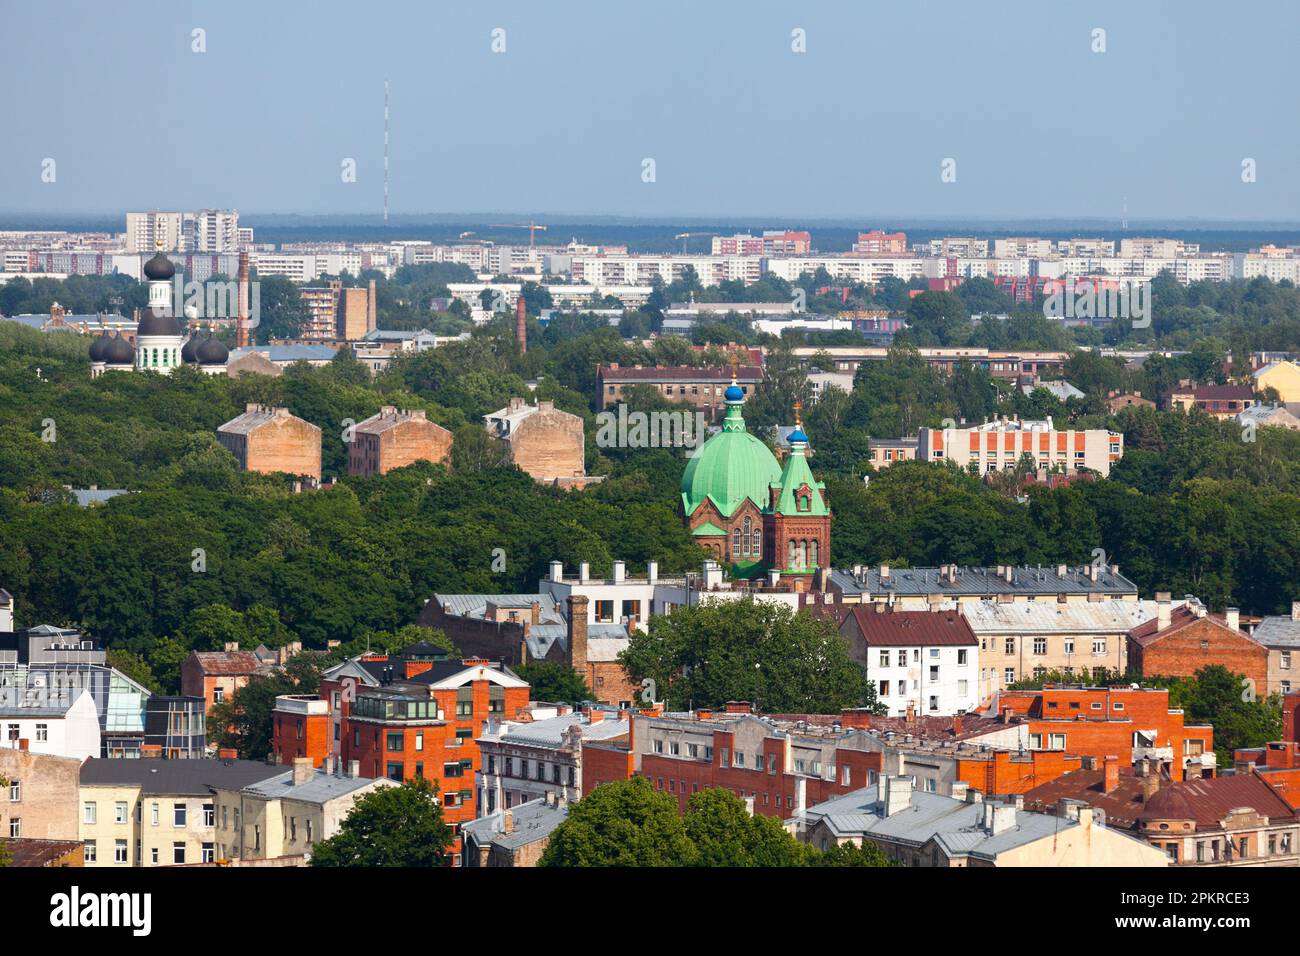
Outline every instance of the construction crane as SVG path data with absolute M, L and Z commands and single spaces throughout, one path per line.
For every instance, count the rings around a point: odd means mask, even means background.
M 712 237 L 720 234 L 709 232 L 686 232 L 675 235 L 674 239 L 681 239 L 683 243 L 682 250 L 684 255 L 687 251 L 687 239 L 695 237 Z
M 548 226 L 536 224 L 533 220 L 528 223 L 496 224 L 489 224 L 489 228 L 528 229 L 530 238 L 529 244 L 530 248 L 534 248 L 535 244 L 535 232 L 538 230 L 546 231 Z

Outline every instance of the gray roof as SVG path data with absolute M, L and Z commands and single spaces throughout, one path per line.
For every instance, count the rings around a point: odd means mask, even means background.
M 209 759 L 147 759 L 90 758 L 81 767 L 80 780 L 82 786 L 141 786 L 144 795 L 181 795 L 202 796 L 211 794 L 215 788 L 238 789 L 284 773 L 284 767 L 257 761 Z
M 317 804 L 322 804 L 367 788 L 377 782 L 375 778 L 350 777 L 332 774 L 318 768 L 313 770 L 313 777 L 303 784 L 293 785 L 293 770 L 283 772 L 278 775 L 260 780 L 241 788 L 242 793 L 266 799 L 284 799 Z M 386 783 L 383 777 L 378 779 L 381 784 Z
M 885 817 L 878 810 L 878 786 L 871 786 L 808 808 L 807 823 L 823 822 L 838 837 L 861 836 L 921 846 L 933 839 L 951 855 L 970 855 L 991 860 L 1001 853 L 1079 826 L 1078 822 L 1044 814 L 1015 809 L 1015 823 L 1003 832 L 995 834 L 983 826 L 985 807 L 983 802 L 970 803 L 934 793 L 912 791 L 908 806 Z
M 513 723 L 495 736 L 486 735 L 488 739 L 495 739 L 502 743 L 557 748 L 563 743 L 564 734 L 571 727 L 577 725 L 581 727 L 581 737 L 585 740 L 601 740 L 617 738 L 628 733 L 630 726 L 628 721 L 618 719 L 618 715 L 606 714 L 605 718 L 591 725 L 579 712 L 547 719 L 523 723 Z
M 549 836 L 568 816 L 568 804 L 548 805 L 543 797 L 517 805 L 509 811 L 512 815 L 512 832 L 504 833 L 504 810 L 461 825 L 461 831 L 480 845 L 492 844 L 507 849 L 517 849 Z
M 230 351 L 228 360 L 232 362 L 249 354 L 260 353 L 274 364 L 287 364 L 296 361 L 313 361 L 318 362 L 331 360 L 338 350 L 330 346 L 302 344 L 298 345 L 264 345 L 240 347 Z
M 565 619 L 551 593 L 516 594 L 436 594 L 432 597 L 443 609 L 444 613 L 455 616 L 483 619 L 488 604 L 507 608 L 530 609 L 533 602 L 539 603 L 540 624 L 562 623 Z
M 1125 633 L 1158 615 L 1158 603 L 1152 600 L 1105 600 L 1097 601 L 1062 603 L 1054 602 L 1024 602 L 1008 603 L 982 602 L 963 605 L 961 611 L 975 634 L 1046 633 L 1106 634 Z M 1174 606 L 1183 605 L 1181 599 Z
M 1259 643 L 1272 647 L 1300 647 L 1300 621 L 1289 615 L 1265 616 L 1255 628 L 1252 636 Z
M 1113 573 L 1108 569 L 1098 570 L 1096 582 L 1088 577 L 1088 566 L 1067 567 L 1065 577 L 1058 577 L 1056 567 L 1017 566 L 1012 568 L 1011 581 L 1007 581 L 992 567 L 957 568 L 954 584 L 942 577 L 939 568 L 892 568 L 888 582 L 881 582 L 879 567 L 863 568 L 860 580 L 851 570 L 831 571 L 831 581 L 847 594 L 869 593 L 878 595 L 891 593 L 910 596 L 945 595 L 953 597 L 1007 594 L 1039 594 L 1043 595 L 1100 593 L 1121 594 L 1138 594 L 1138 586 L 1120 574 Z

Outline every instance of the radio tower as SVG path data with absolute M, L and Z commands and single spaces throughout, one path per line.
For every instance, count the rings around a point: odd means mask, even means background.
M 384 149 L 383 172 L 384 176 L 383 183 L 383 221 L 387 225 L 389 217 L 388 207 L 389 203 L 389 83 L 386 78 L 384 86 Z

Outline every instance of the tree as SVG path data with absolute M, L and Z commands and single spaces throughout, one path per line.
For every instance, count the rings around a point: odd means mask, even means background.
M 436 787 L 422 776 L 402 784 L 381 786 L 362 796 L 348 814 L 337 834 L 318 843 L 312 851 L 311 866 L 328 867 L 437 867 L 447 865 L 454 836 L 453 830 L 444 821 Z
M 207 721 L 209 737 L 220 748 L 235 748 L 243 759 L 264 760 L 270 752 L 273 732 L 272 718 L 276 697 L 286 694 L 315 694 L 319 691 L 321 671 L 321 656 L 313 651 L 296 655 L 288 660 L 283 669 L 271 675 L 255 675 L 231 697 L 215 705 Z
M 534 700 L 557 703 L 580 704 L 593 699 L 593 695 L 586 682 L 573 667 L 559 661 L 533 661 L 516 668 L 518 675 L 530 685 L 530 697 Z
M 652 867 L 692 865 L 696 859 L 695 847 L 686 835 L 676 799 L 664 791 L 656 791 L 646 778 L 634 777 L 601 785 L 572 807 L 567 818 L 555 829 L 538 865 L 546 867 L 577 866 L 639 866 Z
M 888 867 L 897 865 L 880 848 L 877 843 L 864 839 L 860 844 L 848 843 L 837 844 L 823 852 L 816 861 L 816 865 L 828 867 Z
M 676 609 L 672 615 L 651 617 L 648 631 L 634 633 L 620 659 L 635 682 L 648 678 L 655 682 L 658 694 L 674 709 L 723 705 L 729 700 L 746 700 L 769 712 L 836 713 L 847 707 L 878 707 L 873 683 L 867 680 L 864 669 L 849 658 L 846 644 L 830 620 L 792 611 L 789 607 L 747 597 L 736 601 L 708 601 L 694 607 Z
M 695 865 L 737 867 L 774 866 L 788 867 L 806 865 L 818 856 L 814 847 L 801 843 L 785 830 L 776 817 L 751 814 L 743 801 L 729 790 L 721 788 L 708 788 L 690 796 L 683 819 L 686 836 L 695 846 Z

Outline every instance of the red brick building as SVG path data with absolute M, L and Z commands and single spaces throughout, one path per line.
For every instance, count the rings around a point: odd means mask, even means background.
M 181 693 L 186 696 L 203 697 L 205 704 L 205 714 L 211 715 L 213 706 L 231 698 L 246 685 L 252 676 L 270 673 L 272 668 L 252 651 L 240 651 L 237 643 L 227 644 L 225 651 L 205 652 L 193 651 L 181 664 Z
M 1229 608 L 1225 616 L 1209 615 L 1201 605 L 1183 605 L 1171 611 L 1167 593 L 1159 595 L 1158 615 L 1128 633 L 1128 665 L 1130 673 L 1144 677 L 1192 677 L 1198 669 L 1211 665 L 1220 665 L 1251 680 L 1255 691 L 1261 697 L 1271 693 L 1268 681 L 1268 649 L 1238 627 L 1239 620 L 1236 608 Z
M 1118 687 L 1045 686 L 1041 691 L 1001 691 L 995 699 L 1000 718 L 1007 720 L 1019 714 L 1027 725 L 1029 750 L 1053 750 L 1101 760 L 1114 755 L 1122 768 L 1147 759 L 1173 780 L 1214 775 L 1213 727 L 1185 725 L 1182 710 L 1170 710 L 1167 689 Z

